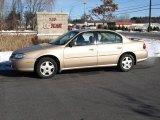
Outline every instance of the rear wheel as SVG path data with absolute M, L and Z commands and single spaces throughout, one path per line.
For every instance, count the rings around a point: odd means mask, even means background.
M 57 64 L 52 58 L 45 57 L 47 58 L 43 58 L 39 60 L 35 68 L 35 71 L 40 78 L 50 78 L 54 76 L 56 74 L 58 69 Z
M 120 58 L 119 63 L 119 67 L 121 71 L 125 72 L 129 71 L 133 68 L 134 64 L 134 59 L 132 55 L 128 54 L 125 54 Z

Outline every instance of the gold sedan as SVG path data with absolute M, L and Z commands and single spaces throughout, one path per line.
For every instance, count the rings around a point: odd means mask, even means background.
M 73 69 L 97 67 L 115 66 L 119 67 L 121 71 L 125 72 L 131 70 L 136 63 L 142 61 L 146 60 L 148 56 L 145 43 L 142 41 L 136 41 L 130 40 L 124 36 L 120 34 L 113 31 L 103 30 L 74 30 L 67 33 L 61 36 L 56 40 L 48 44 L 43 44 L 21 49 L 16 51 L 11 55 L 10 59 L 12 66 L 15 70 L 22 71 L 33 71 L 41 78 L 48 78 L 53 77 L 56 73 L 64 70 Z

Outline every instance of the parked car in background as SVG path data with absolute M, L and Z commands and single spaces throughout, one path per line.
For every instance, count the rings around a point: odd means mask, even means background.
M 56 73 L 64 70 L 73 69 L 97 67 L 116 66 L 122 71 L 126 72 L 132 69 L 134 65 L 138 62 L 146 60 L 148 55 L 146 49 L 146 44 L 142 41 L 134 41 L 130 40 L 124 36 L 116 32 L 107 30 L 73 30 L 61 36 L 56 40 L 47 44 L 43 44 L 21 49 L 16 51 L 11 55 L 10 59 L 12 66 L 15 70 L 22 71 L 33 71 L 41 78 L 48 78 L 53 77 Z
M 84 25 L 83 24 L 82 29 L 88 29 L 86 30 L 91 29 L 96 29 L 96 26 L 92 25 Z

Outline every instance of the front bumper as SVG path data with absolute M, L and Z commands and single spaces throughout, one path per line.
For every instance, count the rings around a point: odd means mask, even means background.
M 34 69 L 35 59 L 15 59 L 11 58 L 11 60 L 10 58 L 11 66 L 14 70 L 21 71 L 34 71 Z

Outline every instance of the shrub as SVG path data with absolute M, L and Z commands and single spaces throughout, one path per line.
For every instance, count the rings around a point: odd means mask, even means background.
M 36 36 L 37 35 L 25 35 L 27 36 L 21 35 L 0 35 L 0 51 L 14 51 L 18 49 L 34 45 L 42 43 L 47 43 L 51 41 L 49 40 L 38 40 Z

